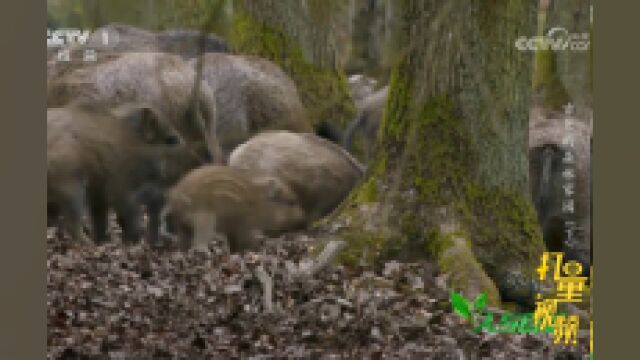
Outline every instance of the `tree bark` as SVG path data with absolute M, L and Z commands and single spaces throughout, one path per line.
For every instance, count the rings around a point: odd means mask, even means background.
M 536 1 L 503 0 L 490 2 L 478 0 L 440 1 L 407 0 L 401 2 L 400 40 L 406 47 L 391 75 L 390 94 L 379 136 L 375 159 L 368 178 L 355 193 L 338 217 L 351 224 L 341 233 L 350 245 L 345 252 L 344 261 L 361 261 L 364 253 L 368 259 L 431 257 L 436 260 L 442 271 L 451 273 L 450 284 L 470 297 L 486 290 L 492 303 L 498 304 L 498 288 L 503 300 L 530 304 L 533 299 L 532 281 L 535 266 L 544 247 L 528 191 L 527 135 L 532 63 L 531 53 L 519 52 L 514 45 L 519 36 L 535 33 Z
M 343 0 L 262 0 L 258 1 L 242 0 L 234 3 L 234 17 L 233 26 L 229 39 L 235 50 L 241 53 L 261 56 L 277 63 L 290 75 L 297 86 L 302 101 L 307 109 L 311 122 L 317 126 L 324 123 L 329 123 L 337 129 L 343 129 L 356 113 L 347 85 L 342 67 L 346 61 L 351 46 L 348 2 Z
M 389 70 L 393 64 L 394 56 L 399 45 L 394 40 L 398 17 L 394 15 L 398 6 L 398 1 L 392 0 L 350 0 L 353 14 L 351 16 L 353 45 L 349 60 L 346 66 L 350 73 L 363 73 L 375 77 L 382 83 L 387 83 Z

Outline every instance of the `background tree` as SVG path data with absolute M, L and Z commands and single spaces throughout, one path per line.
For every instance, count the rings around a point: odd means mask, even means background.
M 235 51 L 264 57 L 277 63 L 290 75 L 297 86 L 302 100 L 307 109 L 311 121 L 319 127 L 323 124 L 330 124 L 337 129 L 343 128 L 355 115 L 353 103 L 347 85 L 343 67 L 348 57 L 351 44 L 349 2 L 344 0 L 265 0 L 261 1 L 240 0 L 233 2 L 233 24 L 228 39 Z
M 387 83 L 389 72 L 395 58 L 395 52 L 400 47 L 394 41 L 398 18 L 397 14 L 399 1 L 390 0 L 350 0 L 352 30 L 352 48 L 346 68 L 349 73 L 363 73 L 378 78 L 380 83 Z

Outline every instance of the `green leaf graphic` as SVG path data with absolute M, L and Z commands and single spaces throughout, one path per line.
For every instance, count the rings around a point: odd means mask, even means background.
M 452 291 L 451 294 L 451 301 L 453 309 L 457 313 L 466 320 L 470 319 L 471 314 L 469 308 L 469 303 L 464 297 L 457 293 Z
M 534 333 L 538 333 L 540 332 L 539 328 L 535 325 L 532 313 L 524 313 L 520 318 L 518 322 L 518 328 L 517 332 L 521 334 Z
M 498 333 L 499 332 L 514 333 L 518 325 L 519 319 L 518 314 L 514 314 L 509 312 L 504 312 L 501 316 L 500 322 L 497 328 Z
M 493 313 L 488 313 L 481 324 L 473 329 L 476 333 L 480 333 L 483 329 L 487 330 L 488 333 L 494 333 L 496 332 L 493 324 Z
M 474 309 L 476 312 L 480 312 L 486 307 L 487 299 L 487 294 L 485 293 L 480 293 L 476 298 L 474 302 Z

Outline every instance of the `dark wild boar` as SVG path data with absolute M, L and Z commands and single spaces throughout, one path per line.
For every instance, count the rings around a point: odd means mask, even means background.
M 286 231 L 300 229 L 303 223 L 304 215 L 292 191 L 276 177 L 267 174 L 224 166 L 208 165 L 194 170 L 181 179 L 168 193 L 165 213 L 169 230 L 177 234 L 182 247 L 186 250 L 191 247 L 205 248 L 216 233 L 225 235 L 228 241 L 230 250 L 234 252 L 260 249 L 256 236 L 257 231 L 269 236 L 276 236 Z
M 82 216 L 86 205 L 90 216 L 94 241 L 99 244 L 107 239 L 107 212 L 110 207 L 115 210 L 118 222 L 122 229 L 124 242 L 133 243 L 139 241 L 138 212 L 140 204 L 146 201 L 140 196 L 152 189 L 159 194 L 163 187 L 176 181 L 179 174 L 202 163 L 200 157 L 184 144 L 176 130 L 149 106 L 140 104 L 125 104 L 113 109 L 87 104 L 73 104 L 63 108 L 50 108 L 47 112 L 47 194 L 48 209 L 57 209 L 59 217 L 57 221 L 59 226 L 65 230 L 74 241 L 82 240 Z
M 295 133 L 284 131 L 268 131 L 257 135 L 236 148 L 230 156 L 229 165 L 238 168 L 263 171 L 279 177 L 293 190 L 306 214 L 306 222 L 310 223 L 329 213 L 339 205 L 364 175 L 364 167 L 346 151 L 338 145 L 312 134 Z
M 126 53 L 111 61 L 77 69 L 51 82 L 47 91 L 47 107 L 60 107 L 79 101 L 113 108 L 123 103 L 134 102 L 149 104 L 162 117 L 169 120 L 189 144 L 204 143 L 213 157 L 219 156 L 219 151 L 215 137 L 215 106 L 214 97 L 210 87 L 202 81 L 196 83 L 194 69 L 176 55 L 157 53 Z

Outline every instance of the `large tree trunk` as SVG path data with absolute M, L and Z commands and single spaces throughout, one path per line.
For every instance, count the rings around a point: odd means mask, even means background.
M 425 256 L 435 258 L 442 271 L 451 273 L 450 284 L 470 296 L 486 290 L 492 302 L 497 303 L 499 299 L 496 284 L 504 301 L 532 302 L 534 290 L 531 286 L 535 266 L 544 247 L 528 192 L 528 173 L 527 152 L 528 112 L 531 84 L 531 53 L 517 51 L 513 43 L 520 35 L 535 34 L 536 1 L 490 0 L 439 1 L 407 0 L 400 3 L 401 27 L 398 42 L 407 45 L 391 75 L 390 95 L 379 135 L 376 158 L 370 169 L 370 176 L 355 193 L 338 217 L 350 225 L 341 233 L 350 245 L 343 257 L 344 261 L 361 261 L 364 253 L 367 260 L 378 260 L 390 257 L 408 258 Z

